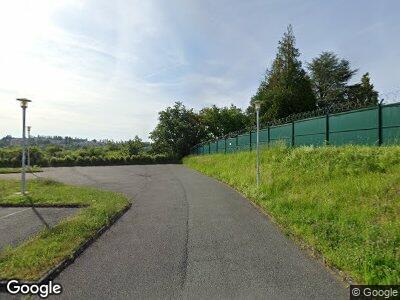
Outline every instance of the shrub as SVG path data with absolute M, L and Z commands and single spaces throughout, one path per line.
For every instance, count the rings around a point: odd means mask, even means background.
M 177 162 L 178 160 L 167 155 L 161 154 L 153 155 L 155 154 L 142 153 L 128 156 L 122 149 L 112 151 L 107 147 L 99 148 L 84 148 L 76 150 L 71 150 L 61 149 L 58 147 L 49 147 L 45 149 L 37 147 L 31 147 L 31 164 L 42 167 L 77 166 L 88 166 L 111 165 L 121 165 L 130 164 L 128 165 L 143 164 L 166 163 Z M 0 168 L 16 168 L 21 166 L 21 147 L 11 147 L 9 148 L 0 148 Z

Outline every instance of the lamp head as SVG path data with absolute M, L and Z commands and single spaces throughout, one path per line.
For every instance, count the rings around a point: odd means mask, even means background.
M 259 110 L 261 106 L 261 101 L 255 101 L 254 104 L 256 110 Z
M 32 102 L 31 100 L 24 98 L 16 98 L 18 99 L 16 100 L 21 102 L 21 107 L 23 108 L 27 108 L 28 104 L 28 102 Z

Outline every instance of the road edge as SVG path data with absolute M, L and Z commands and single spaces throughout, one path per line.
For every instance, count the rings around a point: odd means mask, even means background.
M 274 217 L 269 214 L 266 210 L 252 199 L 245 195 L 240 191 L 233 186 L 223 181 L 216 178 L 212 177 L 193 168 L 191 168 L 183 164 L 183 166 L 187 168 L 211 179 L 219 183 L 241 195 L 244 200 L 255 208 L 263 217 L 268 219 L 280 232 L 291 240 L 302 252 L 306 254 L 320 264 L 342 284 L 348 289 L 351 285 L 359 284 L 349 275 L 343 271 L 333 266 L 327 262 L 322 254 L 313 247 L 281 226 L 275 219 Z
M 84 242 L 73 252 L 71 256 L 67 257 L 54 267 L 48 271 L 37 281 L 23 281 L 17 280 L 22 284 L 29 284 L 27 285 L 36 284 L 43 284 L 48 282 L 54 279 L 65 269 L 70 265 L 91 245 L 105 232 L 123 216 L 132 206 L 132 202 L 129 202 L 124 208 L 111 217 L 108 223 L 102 227 L 98 229 L 94 235 Z M 11 279 L 7 280 L 0 279 L 0 292 L 6 292 L 6 288 L 7 284 Z

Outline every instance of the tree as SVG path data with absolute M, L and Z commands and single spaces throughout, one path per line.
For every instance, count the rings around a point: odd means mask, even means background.
M 159 121 L 155 129 L 150 133 L 150 137 L 154 142 L 152 149 L 154 152 L 163 153 L 179 157 L 182 157 L 190 153 L 190 149 L 201 141 L 205 136 L 205 130 L 201 122 L 199 115 L 193 112 L 193 109 L 188 109 L 180 102 L 176 102 L 173 107 L 168 107 L 166 110 L 159 112 Z
M 264 122 L 288 116 L 292 114 L 312 110 L 315 108 L 315 98 L 312 91 L 310 79 L 302 67 L 302 63 L 299 59 L 300 54 L 299 50 L 295 47 L 295 39 L 291 25 L 289 25 L 281 41 L 279 42 L 278 51 L 270 69 L 266 71 L 266 75 L 257 92 L 251 99 L 250 106 L 247 111 L 249 114 L 253 114 L 254 110 L 253 105 L 256 100 L 261 101 L 261 120 Z
M 374 90 L 374 86 L 371 84 L 369 74 L 368 72 L 361 77 L 361 82 L 353 85 L 351 85 L 346 88 L 345 97 L 347 101 L 357 103 L 364 105 L 378 105 L 378 92 Z
M 225 107 L 219 108 L 214 105 L 210 107 L 203 108 L 199 113 L 203 125 L 204 125 L 207 135 L 208 139 L 219 137 L 227 134 L 233 132 L 241 130 L 245 128 L 248 124 L 248 117 L 241 109 L 237 107 L 232 104 L 230 107 Z
M 371 105 L 377 105 L 378 103 L 378 92 L 374 90 L 374 87 L 372 83 L 371 85 L 369 74 L 368 72 L 362 76 L 361 80 L 360 93 L 358 101 L 362 103 L 363 103 Z
M 144 144 L 142 140 L 136 135 L 134 139 L 132 140 L 127 141 L 125 144 L 125 152 L 129 155 L 138 155 L 144 146 Z
M 319 56 L 313 59 L 311 63 L 308 64 L 312 85 L 316 98 L 318 107 L 324 107 L 331 104 L 345 101 L 346 99 L 345 95 L 346 91 L 347 83 L 357 71 L 357 69 L 351 70 L 349 61 L 344 59 L 340 59 L 332 52 L 323 52 Z

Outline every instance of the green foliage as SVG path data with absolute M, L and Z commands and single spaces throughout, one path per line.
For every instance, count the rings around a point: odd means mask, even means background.
M 153 151 L 157 153 L 164 153 L 168 155 L 175 156 L 179 158 L 190 153 L 191 148 L 205 137 L 205 129 L 201 124 L 199 115 L 192 111 L 194 109 L 188 109 L 180 102 L 176 102 L 173 107 L 168 107 L 166 110 L 159 112 L 159 122 L 154 130 L 150 134 L 151 139 L 154 141 L 153 147 Z
M 125 149 L 127 155 L 138 155 L 140 151 L 144 148 L 144 144 L 142 140 L 136 135 L 135 138 L 124 143 Z
M 62 151 L 63 150 L 61 146 L 57 145 L 50 145 L 46 147 L 46 152 L 53 156 L 57 154 L 57 153 Z
M 270 70 L 267 70 L 265 78 L 261 83 L 257 93 L 251 98 L 250 106 L 247 111 L 250 115 L 254 115 L 254 101 L 261 101 L 261 121 L 264 123 L 268 121 L 285 117 L 292 114 L 312 110 L 315 108 L 315 98 L 311 86 L 310 79 L 302 67 L 302 63 L 299 59 L 300 54 L 299 50 L 295 47 L 295 38 L 293 32 L 292 27 L 288 26 L 287 32 L 285 33 L 283 38 L 279 43 L 278 52 Z
M 281 226 L 284 231 L 322 254 L 327 263 L 345 272 L 358 282 L 368 284 L 396 284 L 400 282 L 400 146 L 384 147 L 350 146 L 342 147 L 322 147 L 318 148 L 308 147 L 288 148 L 281 146 L 261 149 L 261 186 L 257 189 L 255 182 L 255 152 L 240 152 L 232 154 L 219 154 L 187 157 L 183 161 L 186 165 L 229 184 L 266 210 L 273 219 Z
M 38 147 L 31 147 L 31 164 L 42 167 L 75 166 L 89 166 L 110 165 L 133 164 L 158 163 L 176 162 L 176 160 L 165 154 L 157 155 L 143 152 L 139 145 L 144 144 L 138 137 L 133 140 L 125 143 L 120 143 L 117 147 L 113 146 L 110 149 L 109 145 L 105 146 L 89 147 L 82 148 L 75 150 L 67 150 L 63 148 L 54 151 L 52 146 L 50 152 L 46 151 L 50 148 L 41 149 Z M 11 148 L 0 148 L 0 168 L 19 168 L 21 165 L 21 147 L 13 147 Z
M 210 139 L 222 136 L 227 134 L 233 132 L 241 130 L 249 125 L 249 119 L 245 113 L 241 109 L 237 107 L 232 104 L 230 107 L 225 107 L 219 108 L 215 105 L 201 109 L 199 113 L 202 124 L 204 126 L 207 133 L 207 138 Z
M 346 89 L 345 97 L 347 101 L 364 104 L 369 105 L 378 105 L 378 92 L 374 90 L 374 86 L 371 84 L 369 74 L 367 71 L 362 77 L 360 83 L 349 86 Z
M 348 60 L 338 58 L 337 55 L 332 52 L 323 52 L 319 56 L 313 59 L 312 62 L 308 64 L 312 85 L 317 101 L 318 107 L 324 107 L 336 103 L 345 101 L 345 96 L 347 85 L 347 83 L 357 71 L 350 68 L 350 64 Z

